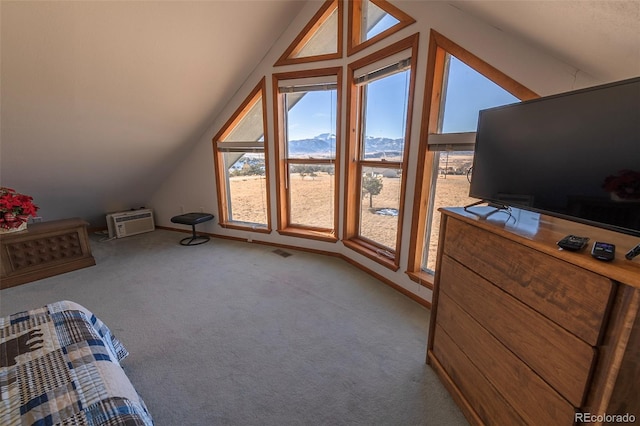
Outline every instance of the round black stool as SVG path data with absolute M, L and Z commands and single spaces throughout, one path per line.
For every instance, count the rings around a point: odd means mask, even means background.
M 214 216 L 208 213 L 189 213 L 180 215 L 171 218 L 171 222 L 181 224 L 192 226 L 192 236 L 185 238 L 180 241 L 181 245 L 189 246 L 202 244 L 209 241 L 210 237 L 205 235 L 196 235 L 195 225 L 212 220 Z

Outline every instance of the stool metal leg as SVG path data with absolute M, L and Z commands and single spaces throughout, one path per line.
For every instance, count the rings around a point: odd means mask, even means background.
M 198 236 L 196 233 L 195 229 L 195 225 L 192 225 L 192 236 L 190 237 L 185 238 L 180 241 L 180 244 L 185 246 L 198 245 L 202 244 L 208 241 L 209 241 L 210 237 L 205 235 Z M 198 242 L 193 242 L 196 241 Z

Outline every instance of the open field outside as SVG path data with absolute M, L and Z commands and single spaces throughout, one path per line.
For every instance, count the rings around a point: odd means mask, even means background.
M 292 204 L 291 220 L 297 224 L 318 227 L 332 228 L 333 224 L 335 195 L 333 191 L 335 176 L 319 171 L 315 177 L 306 176 L 302 177 L 298 174 L 292 174 L 290 180 Z M 381 209 L 398 209 L 401 179 L 382 177 L 383 186 L 379 195 L 373 196 L 372 203 L 373 208 L 369 208 L 369 195 L 365 195 L 362 200 L 361 217 L 361 234 L 367 238 L 395 250 L 398 216 L 378 214 L 374 213 Z M 266 223 L 266 209 L 265 178 L 260 176 L 243 176 L 229 178 L 234 220 L 249 222 Z M 464 206 L 476 200 L 468 197 L 469 185 L 466 175 L 438 175 L 435 197 L 435 209 L 429 237 L 429 243 L 426 267 L 433 270 L 435 265 L 440 218 L 436 208 L 454 206 Z M 414 194 L 407 194 L 408 201 Z M 451 167 L 452 160 L 448 159 Z
M 298 174 L 291 174 L 289 185 L 292 202 L 291 213 L 292 222 L 298 225 L 329 228 L 333 228 L 335 195 L 333 190 L 335 176 L 319 171 L 314 178 L 308 176 L 302 177 Z M 398 204 L 400 189 L 400 178 L 382 178 L 383 187 L 379 195 L 373 196 L 372 202 L 373 208 L 369 209 L 369 196 L 365 195 L 362 201 L 361 218 L 361 226 L 362 234 L 368 238 L 393 249 L 395 248 L 398 216 L 375 214 L 376 209 L 398 209 Z M 266 209 L 262 195 L 265 179 L 259 176 L 230 177 L 230 190 L 232 195 L 233 213 L 234 220 L 263 223 L 263 213 Z

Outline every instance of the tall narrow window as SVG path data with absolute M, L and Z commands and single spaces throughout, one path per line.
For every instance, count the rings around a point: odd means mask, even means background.
M 398 252 L 401 235 L 405 182 L 406 154 L 408 150 L 414 81 L 415 53 L 418 38 L 416 34 L 383 50 L 382 60 L 379 55 L 366 57 L 350 65 L 350 120 L 349 155 L 347 171 L 347 189 L 345 235 L 345 245 L 393 269 L 398 269 Z
M 420 281 L 424 278 L 427 285 L 432 281 L 425 274 L 433 273 L 436 267 L 440 215 L 437 210 L 441 207 L 464 206 L 478 200 L 469 198 L 469 180 L 472 172 L 473 154 L 478 114 L 479 110 L 533 98 L 537 95 L 439 34 L 432 31 L 428 68 L 427 89 L 425 96 L 424 120 L 428 122 L 421 136 L 420 156 L 425 160 L 418 163 L 418 176 L 423 176 L 417 182 L 415 206 L 429 205 L 415 214 L 412 226 L 412 237 L 408 271 L 410 276 Z
M 443 84 L 437 131 L 430 135 L 428 142 L 430 150 L 434 151 L 434 174 L 431 191 L 431 203 L 423 256 L 422 269 L 434 272 L 438 240 L 440 215 L 436 213 L 438 208 L 450 206 L 465 206 L 478 200 L 469 197 L 469 181 L 473 161 L 475 134 L 479 110 L 488 108 L 518 102 L 518 98 L 514 96 L 447 52 L 445 59 Z
M 274 97 L 277 104 L 278 122 L 277 131 L 280 141 L 278 145 L 280 164 L 278 176 L 279 198 L 279 232 L 289 235 L 300 236 L 335 241 L 337 196 L 337 180 L 336 159 L 338 154 L 339 136 L 338 137 L 341 68 L 327 69 L 278 74 L 274 75 L 274 87 L 277 92 Z
M 265 79 L 263 79 L 220 131 L 213 139 L 214 146 L 220 222 L 223 227 L 247 228 L 257 231 L 268 232 L 270 228 L 267 162 L 265 134 L 265 101 L 264 97 Z

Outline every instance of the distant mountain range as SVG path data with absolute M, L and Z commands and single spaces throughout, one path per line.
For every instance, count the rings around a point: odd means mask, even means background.
M 335 151 L 336 139 L 335 134 L 325 133 L 309 139 L 304 139 L 292 141 L 289 142 L 289 154 L 297 156 L 309 156 L 324 157 Z
M 335 134 L 325 133 L 312 138 L 292 141 L 289 142 L 289 154 L 295 156 L 324 157 L 335 151 L 336 138 Z M 367 137 L 365 141 L 365 148 L 366 158 L 381 158 L 386 156 L 395 157 L 401 155 L 404 143 L 404 138 L 393 139 L 382 137 Z

